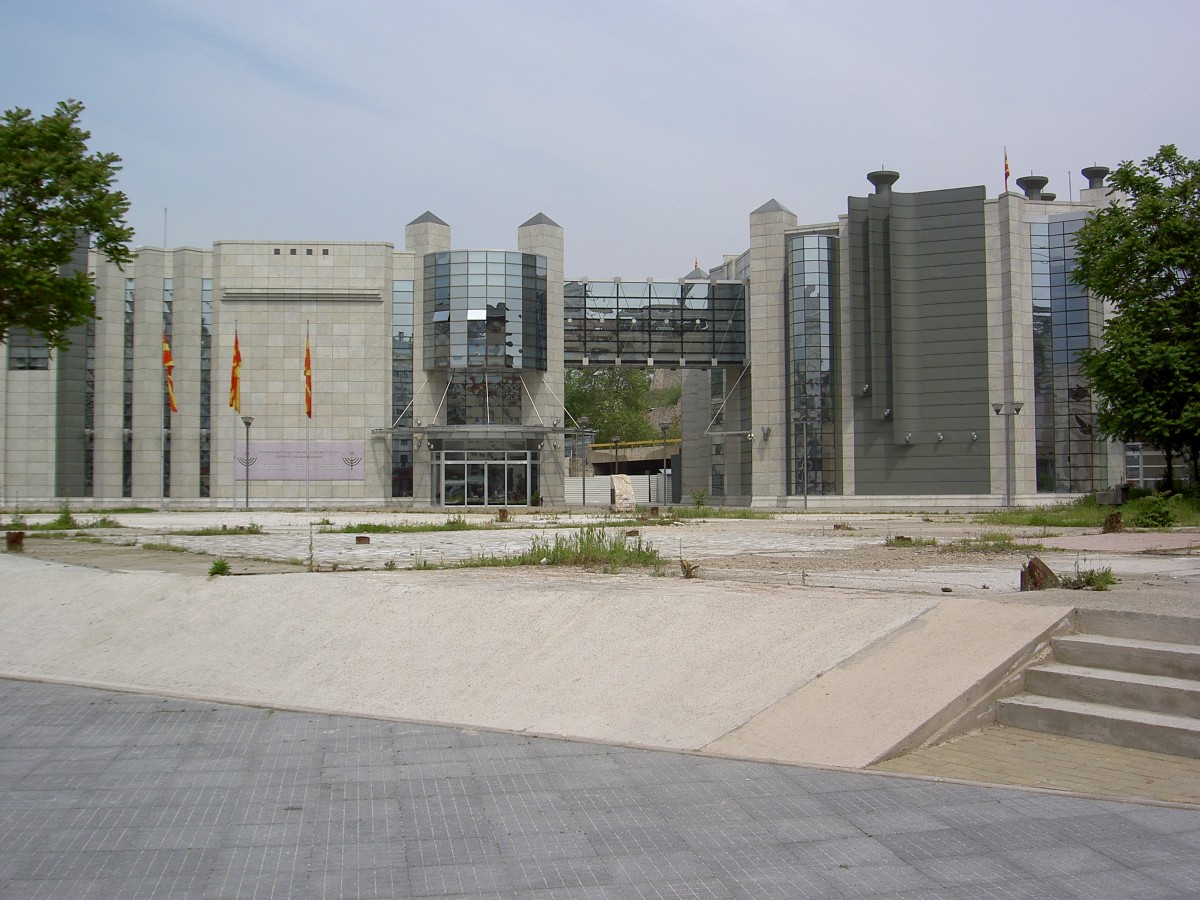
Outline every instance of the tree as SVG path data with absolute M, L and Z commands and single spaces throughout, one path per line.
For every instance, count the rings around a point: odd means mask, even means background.
M 83 104 L 70 100 L 58 103 L 53 114 L 34 119 L 28 109 L 7 110 L 0 121 L 0 342 L 16 326 L 41 334 L 52 348 L 66 347 L 68 330 L 95 318 L 94 286 L 88 273 L 80 270 L 66 276 L 62 271 L 84 235 L 91 235 L 96 248 L 118 267 L 133 259 L 127 245 L 134 233 L 123 219 L 130 205 L 124 193 L 112 189 L 120 158 L 112 153 L 87 153 L 90 133 L 78 127 Z
M 1190 454 L 1194 484 L 1200 483 L 1200 184 L 1200 161 L 1188 160 L 1169 144 L 1139 165 L 1127 160 L 1108 178 L 1115 200 L 1097 213 L 1077 232 L 1075 280 L 1092 294 L 1112 302 L 1115 313 L 1105 326 L 1103 346 L 1080 352 L 1080 365 L 1100 399 L 1097 425 L 1105 435 L 1127 441 L 1141 440 L 1164 451 L 1168 458 Z
M 661 433 L 650 424 L 645 412 L 650 406 L 651 373 L 645 370 L 614 367 L 584 369 L 568 369 L 566 373 L 565 398 L 566 409 L 576 421 L 585 415 L 589 420 L 589 429 L 596 431 L 598 442 L 607 442 L 619 435 L 623 443 L 661 439 Z

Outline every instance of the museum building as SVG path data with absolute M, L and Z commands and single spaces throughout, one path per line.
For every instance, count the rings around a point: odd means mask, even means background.
M 1109 199 L 1103 167 L 1088 167 L 1078 199 L 1058 200 L 1035 175 L 993 199 L 980 186 L 908 193 L 894 189 L 899 173 L 877 170 L 835 221 L 806 225 L 774 199 L 749 214 L 749 249 L 675 280 L 564 279 L 562 228 L 541 212 L 517 228 L 515 246 L 501 250 L 454 249 L 449 225 L 428 211 L 406 226 L 403 250 L 388 242 L 218 241 L 210 249 L 142 247 L 123 271 L 89 250 L 72 262 L 94 274 L 98 320 L 72 334 L 68 350 L 51 353 L 34 334 L 10 332 L 0 379 L 0 502 L 9 507 L 81 499 L 96 505 L 275 505 L 513 506 L 580 502 L 579 478 L 570 469 L 587 431 L 563 409 L 564 370 L 608 365 L 677 369 L 683 374 L 682 439 L 670 460 L 672 500 L 703 493 L 713 502 L 771 508 L 982 508 L 1057 499 L 1125 481 L 1125 448 L 1101 439 L 1094 429 L 1095 402 L 1075 363 L 1076 351 L 1099 344 L 1106 309 L 1071 280 L 1075 231 Z M 608 492 L 587 488 L 588 503 L 607 503 Z

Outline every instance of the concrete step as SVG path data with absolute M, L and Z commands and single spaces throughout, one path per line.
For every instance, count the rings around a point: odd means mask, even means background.
M 1200 679 L 1200 646 L 1178 643 L 1094 634 L 1076 634 L 1052 638 L 1054 660 L 1066 664 L 1177 678 Z
M 1200 759 L 1200 719 L 1059 698 L 1023 694 L 1000 702 L 997 709 L 997 722 L 1009 726 L 1085 739 L 1150 751 Z
M 1054 663 L 1033 668 L 1026 672 L 1025 688 L 1030 694 L 1123 707 L 1200 719 L 1200 681 Z
M 1161 642 L 1200 645 L 1200 617 L 1192 618 L 1110 610 L 1078 609 L 1077 614 L 1077 632 Z

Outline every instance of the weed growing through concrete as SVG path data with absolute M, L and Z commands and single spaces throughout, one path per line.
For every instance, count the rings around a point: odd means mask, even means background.
M 264 533 L 263 527 L 256 523 L 249 523 L 230 526 L 225 525 L 204 527 L 195 529 L 177 531 L 176 534 L 188 536 L 215 536 L 238 535 L 259 535 Z
M 168 552 L 183 553 L 189 552 L 187 548 L 174 544 L 159 542 L 144 542 L 141 546 L 144 550 Z
M 885 540 L 884 546 L 892 548 L 923 548 L 934 547 L 937 543 L 936 539 L 919 537 L 914 537 L 903 535 L 888 536 Z
M 227 560 L 223 558 L 218 558 L 211 564 L 208 575 L 213 576 L 226 576 L 231 574 L 231 567 Z
M 996 554 L 1013 553 L 1036 553 L 1044 551 L 1044 546 L 1038 543 L 1018 543 L 1011 534 L 1000 532 L 982 534 L 973 538 L 966 538 L 941 545 L 939 549 L 946 552 L 967 553 L 992 553 Z
M 352 523 L 338 528 L 322 527 L 321 531 L 325 533 L 375 533 L 379 534 L 398 533 L 448 532 L 487 529 L 491 523 L 475 525 L 467 522 L 462 515 L 449 517 L 444 523 L 413 524 L 393 523 Z
M 1084 590 L 1105 591 L 1118 581 L 1108 566 L 1102 569 L 1080 569 L 1077 562 L 1073 576 L 1065 576 L 1060 579 L 1062 588 L 1078 590 Z

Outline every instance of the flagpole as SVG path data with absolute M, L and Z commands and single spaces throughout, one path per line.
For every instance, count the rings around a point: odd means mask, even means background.
M 231 481 L 231 509 L 237 511 L 237 487 L 236 483 L 237 463 L 236 445 L 240 413 L 240 346 L 238 338 L 238 322 L 235 318 L 235 337 L 233 359 L 231 365 L 236 381 L 236 405 L 234 401 L 233 391 L 234 387 L 231 378 L 231 387 L 230 408 L 234 409 L 235 415 L 235 424 L 233 433 L 232 448 L 234 463 L 233 479 Z
M 311 401 L 310 397 L 311 385 L 311 361 L 309 341 L 310 334 L 309 329 L 309 321 L 306 319 L 305 380 L 306 402 L 305 435 L 305 469 L 306 473 L 305 488 L 305 510 L 308 511 L 310 500 L 310 443 Z
M 165 408 L 169 402 L 167 398 L 167 384 L 168 370 L 164 364 L 163 368 L 163 380 L 160 386 L 160 467 L 160 512 L 165 510 L 165 502 L 167 457 L 165 451 L 166 419 L 168 414 Z M 164 347 L 167 341 L 164 336 Z

